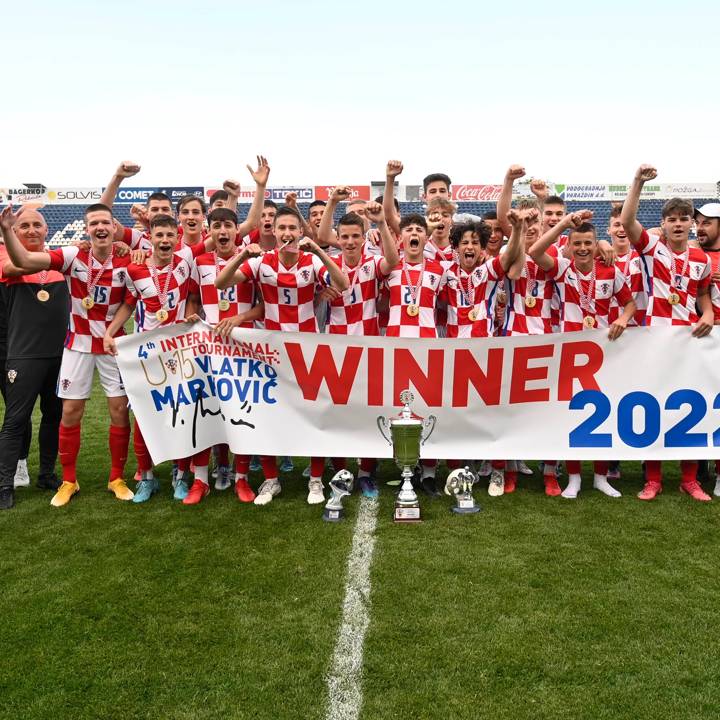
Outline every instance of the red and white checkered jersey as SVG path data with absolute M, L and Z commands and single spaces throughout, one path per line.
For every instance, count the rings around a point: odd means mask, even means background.
M 552 300 L 556 290 L 552 275 L 542 270 L 529 255 L 526 255 L 526 262 L 520 277 L 514 280 L 508 280 L 508 301 L 503 334 L 507 335 L 548 334 L 553 332 L 552 319 Z M 534 305 L 531 307 L 526 304 L 526 298 L 534 298 Z
M 356 267 L 350 268 L 344 265 L 342 257 L 333 257 L 333 261 L 348 274 L 350 285 L 340 296 L 329 303 L 330 310 L 328 328 L 330 334 L 373 336 L 379 335 L 377 301 L 385 276 L 381 270 L 382 256 L 374 255 L 363 255 Z
M 199 294 L 199 286 L 196 266 L 188 261 L 186 254 L 174 253 L 171 263 L 158 270 L 158 285 L 162 291 L 166 282 L 169 282 L 167 299 L 164 306 L 168 313 L 168 318 L 163 323 L 157 319 L 156 314 L 162 307 L 157 289 L 153 280 L 149 266 L 145 263 L 140 265 L 130 264 L 128 268 L 128 296 L 125 301 L 131 304 L 136 301 L 135 332 L 143 332 L 151 330 L 183 320 L 185 315 L 185 306 L 189 294 Z M 166 278 L 172 264 L 172 275 L 169 281 Z
M 424 255 L 426 259 L 440 262 L 453 263 L 455 260 L 455 251 L 451 244 L 449 244 L 443 248 L 438 247 L 429 237 L 424 245 Z
M 386 335 L 393 337 L 437 337 L 435 311 L 438 294 L 444 289 L 447 281 L 447 273 L 441 264 L 434 260 L 424 260 L 424 263 L 410 264 L 400 261 L 388 276 L 385 282 L 390 294 L 389 300 L 390 308 Z M 407 307 L 413 303 L 412 289 L 418 286 L 422 274 L 422 281 L 415 303 L 419 308 L 419 313 L 413 317 L 407 313 Z M 404 268 L 407 268 L 410 285 L 406 282 Z
M 644 325 L 647 306 L 647 293 L 644 270 L 641 257 L 633 247 L 626 254 L 616 257 L 615 264 L 624 275 L 636 305 L 636 313 L 628 325 L 632 326 L 639 326 Z M 611 324 L 620 316 L 621 309 L 614 298 L 611 304 L 609 319 Z
M 223 320 L 251 310 L 253 306 L 254 294 L 254 285 L 250 282 L 239 283 L 221 291 L 214 284 L 217 275 L 228 262 L 213 252 L 208 252 L 197 257 L 195 261 L 197 268 L 201 301 L 207 322 L 214 325 Z M 219 303 L 222 299 L 230 303 L 229 309 L 220 310 Z M 253 321 L 248 321 L 238 326 L 250 328 L 255 327 Z
M 662 325 L 688 325 L 697 322 L 696 300 L 700 289 L 709 289 L 711 281 L 711 265 L 707 254 L 699 248 L 687 246 L 687 263 L 684 262 L 685 253 L 676 254 L 672 252 L 669 246 L 663 243 L 657 235 L 650 235 L 643 229 L 639 242 L 636 247 L 647 267 L 648 285 L 648 305 L 645 324 L 653 326 Z M 668 299 L 672 287 L 679 296 L 681 301 L 673 306 Z M 671 277 L 672 255 L 675 259 L 675 278 Z
M 129 246 L 133 250 L 143 250 L 147 252 L 152 252 L 152 245 L 149 232 L 125 227 L 124 232 L 123 242 Z
M 102 270 L 104 264 L 93 257 L 92 264 L 93 283 L 98 275 L 97 283 L 89 294 L 88 289 L 88 266 L 90 262 L 90 251 L 81 251 L 77 246 L 67 246 L 49 251 L 51 269 L 62 273 L 66 279 L 71 300 L 71 307 L 68 330 L 64 347 L 85 353 L 104 354 L 103 337 L 118 308 L 125 298 L 127 273 L 130 262 L 129 256 L 119 257 L 112 254 L 107 268 Z M 89 295 L 94 304 L 92 308 L 87 309 L 81 303 Z M 122 328 L 118 334 L 123 335 Z
M 261 256 L 248 259 L 239 270 L 257 284 L 265 305 L 265 328 L 269 330 L 280 330 L 290 332 L 319 332 L 314 309 L 314 299 L 317 289 L 326 286 L 328 274 L 324 265 L 318 257 L 311 253 L 300 251 L 295 264 L 288 268 L 281 263 L 278 250 L 273 250 Z
M 713 280 L 711 283 L 710 292 L 715 319 L 715 324 L 720 324 L 720 281 Z M 720 249 L 713 249 L 711 250 L 705 250 L 711 264 L 711 270 L 713 274 L 720 272 Z
M 574 261 L 561 257 L 553 259 L 553 267 L 550 272 L 553 276 L 560 295 L 561 305 L 560 332 L 582 331 L 584 327 L 583 323 L 586 317 L 594 318 L 594 328 L 607 328 L 612 323 L 609 319 L 611 304 L 613 297 L 621 308 L 633 299 L 625 277 L 616 265 L 608 267 L 599 259 L 594 259 L 595 279 L 592 283 L 592 272 L 583 275 L 577 268 Z M 581 301 L 581 292 L 587 297 L 587 307 L 583 307 Z
M 488 308 L 491 301 L 490 290 L 501 281 L 504 274 L 500 259 L 496 257 L 478 265 L 469 273 L 462 269 L 457 262 L 443 264 L 447 272 L 447 284 L 442 296 L 447 302 L 447 338 L 487 337 L 492 327 L 491 317 L 489 320 Z M 470 319 L 469 314 L 474 307 L 477 314 L 475 321 Z

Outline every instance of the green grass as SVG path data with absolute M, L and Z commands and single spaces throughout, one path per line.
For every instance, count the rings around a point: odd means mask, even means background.
M 0 514 L 0 617 L 0 718 L 320 718 L 325 713 L 325 683 L 340 618 L 346 566 L 358 498 L 347 501 L 349 522 L 331 526 L 320 520 L 321 508 L 307 506 L 300 470 L 270 507 L 240 505 L 230 493 L 213 493 L 198 507 L 186 508 L 171 500 L 167 465 L 160 469 L 162 492 L 143 507 L 117 502 L 105 491 L 107 463 L 105 401 L 96 393 L 88 407 L 79 466 L 81 493 L 64 509 L 49 507 L 50 494 L 32 488 L 18 490 L 16 509 Z M 624 497 L 614 502 L 591 491 L 588 473 L 578 502 L 544 498 L 538 479 L 522 480 L 516 495 L 493 499 L 477 491 L 484 512 L 460 518 L 449 512 L 450 500 L 422 501 L 424 524 L 394 526 L 391 490 L 383 485 L 373 573 L 371 622 L 366 639 L 363 718 L 715 718 L 720 683 L 716 671 L 720 658 L 715 639 L 718 503 L 698 504 L 677 493 L 677 470 L 669 463 L 665 494 L 652 504 L 633 498 L 641 483 L 637 466 L 625 463 Z

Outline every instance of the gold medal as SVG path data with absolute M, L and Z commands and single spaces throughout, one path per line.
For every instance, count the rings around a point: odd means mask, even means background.
M 93 299 L 88 295 L 89 296 L 84 297 L 81 304 L 86 309 L 91 309 L 94 307 L 95 303 Z
M 42 289 L 37 292 L 36 296 L 39 301 L 44 303 L 48 301 L 50 296 L 48 292 L 46 290 Z
M 475 322 L 476 321 L 478 316 L 478 312 L 473 308 L 468 314 L 468 318 L 473 322 Z
M 161 308 L 161 309 L 157 311 L 155 315 L 157 320 L 162 323 L 163 323 L 168 319 L 169 315 L 168 311 L 164 308 Z
M 414 304 L 411 304 L 406 306 L 406 311 L 409 316 L 414 317 L 418 315 L 419 313 L 419 309 L 418 305 Z
M 586 316 L 583 321 L 583 324 L 586 328 L 590 329 L 595 327 L 596 322 L 594 317 L 590 316 Z
M 670 305 L 675 305 L 680 303 L 680 298 L 679 294 L 673 291 L 669 294 L 668 299 L 668 301 Z
M 531 308 L 535 307 L 537 301 L 535 297 L 531 296 L 526 296 L 525 299 L 525 303 L 526 307 Z
M 224 298 L 219 300 L 218 306 L 220 311 L 226 311 L 230 309 L 230 303 L 226 298 L 225 300 Z

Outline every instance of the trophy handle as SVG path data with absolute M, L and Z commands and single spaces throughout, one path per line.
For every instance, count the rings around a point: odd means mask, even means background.
M 392 442 L 389 433 L 388 422 L 384 416 L 377 416 L 377 425 L 380 433 L 390 446 L 392 446 Z
M 423 446 L 431 435 L 434 430 L 436 423 L 436 416 L 430 415 L 427 419 L 423 420 L 423 429 L 428 431 L 422 438 L 421 443 Z

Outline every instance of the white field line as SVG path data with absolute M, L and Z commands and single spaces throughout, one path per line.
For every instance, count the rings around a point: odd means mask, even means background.
M 349 559 L 342 618 L 333 657 L 332 666 L 326 679 L 328 688 L 327 720 L 358 720 L 362 703 L 362 675 L 364 640 L 370 620 L 370 571 L 375 544 L 375 534 L 378 510 L 378 501 L 362 497 L 360 501 L 358 514 Z

